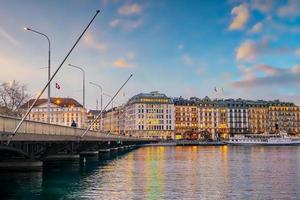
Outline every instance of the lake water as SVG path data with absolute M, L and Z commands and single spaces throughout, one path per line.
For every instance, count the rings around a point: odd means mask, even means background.
M 145 147 L 123 154 L 114 154 L 92 158 L 82 159 L 78 162 L 54 162 L 46 163 L 43 172 L 16 173 L 0 172 L 0 199 L 121 199 L 249 199 L 300 199 L 300 147 L 270 146 L 210 146 L 206 147 L 194 146 L 186 146 L 184 147 Z

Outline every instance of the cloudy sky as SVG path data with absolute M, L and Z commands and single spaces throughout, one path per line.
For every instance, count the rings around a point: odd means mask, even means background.
M 98 90 L 88 83 L 90 81 L 100 84 L 106 93 L 113 94 L 132 72 L 133 77 L 125 88 L 123 93 L 116 98 L 116 105 L 125 102 L 129 97 L 140 92 L 159 91 L 171 96 L 191 96 L 221 98 L 278 99 L 300 103 L 300 1 L 296 0 L 209 0 L 205 1 L 191 0 L 187 1 L 181 0 L 142 1 L 128 0 L 104 0 L 86 1 L 82 0 L 66 1 L 31 1 L 1 0 L 0 17 L 0 82 L 9 81 L 14 79 L 26 84 L 30 93 L 35 94 L 41 90 L 47 79 L 47 57 L 47 41 L 38 35 L 23 30 L 23 27 L 29 27 L 45 33 L 50 37 L 52 46 L 52 71 L 56 69 L 83 29 L 98 8 L 101 12 L 83 39 L 71 55 L 53 82 L 61 86 L 60 91 L 52 85 L 52 96 L 72 97 L 82 101 L 81 72 L 67 66 L 67 62 L 82 67 L 86 70 L 87 79 L 87 108 L 95 108 Z M 217 92 L 213 91 L 216 86 Z

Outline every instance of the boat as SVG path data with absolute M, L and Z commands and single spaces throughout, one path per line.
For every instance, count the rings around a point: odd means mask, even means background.
M 234 135 L 233 137 L 229 137 L 228 141 L 226 143 L 229 145 L 300 145 L 300 138 L 298 137 L 294 137 L 290 136 L 285 132 L 280 132 L 277 134 L 270 134 L 266 133 L 262 134 L 252 134 Z

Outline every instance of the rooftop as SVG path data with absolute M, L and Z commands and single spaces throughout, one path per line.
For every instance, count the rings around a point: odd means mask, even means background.
M 157 91 L 152 91 L 154 92 L 146 93 L 141 93 L 134 96 L 128 100 L 127 104 L 142 103 L 152 103 L 171 104 L 173 103 L 172 99 L 168 97 L 164 94 L 160 93 Z
M 81 104 L 74 99 L 72 98 L 55 98 L 51 97 L 50 100 L 51 103 L 56 105 L 60 107 L 84 107 Z M 20 107 L 23 109 L 26 109 L 30 107 L 33 103 L 35 99 L 31 99 Z M 35 104 L 34 107 L 37 106 L 47 103 L 48 99 L 44 98 L 40 98 Z

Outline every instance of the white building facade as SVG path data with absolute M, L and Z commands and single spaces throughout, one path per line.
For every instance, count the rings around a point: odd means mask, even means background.
M 50 109 L 50 123 L 60 125 L 66 126 L 70 126 L 74 120 L 78 128 L 82 128 L 86 127 L 86 119 L 87 115 L 86 110 L 82 105 L 75 100 L 71 98 L 51 98 Z M 38 121 L 48 123 L 48 118 L 47 99 L 39 99 L 33 108 L 28 117 L 29 120 Z M 31 106 L 35 99 L 31 99 L 21 107 L 24 111 L 24 114 L 30 106 Z
M 175 108 L 172 99 L 168 97 L 164 94 L 157 92 L 152 92 L 148 93 L 143 93 L 133 96 L 128 102 L 125 106 L 125 122 L 124 131 L 126 135 L 131 135 L 139 137 L 154 138 L 168 139 L 175 138 L 174 132 L 175 128 Z

